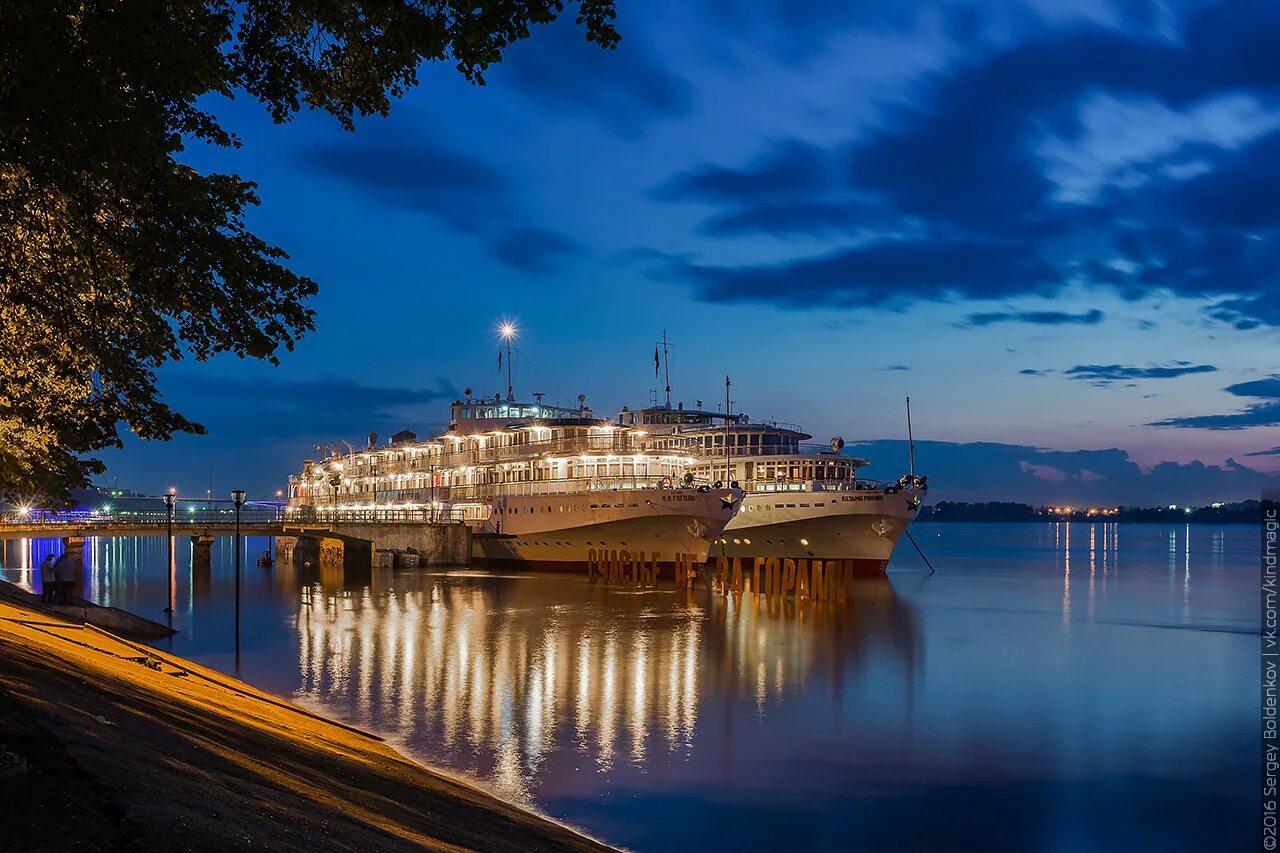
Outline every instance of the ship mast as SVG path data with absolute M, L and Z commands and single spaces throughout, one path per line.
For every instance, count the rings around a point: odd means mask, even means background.
M 669 346 L 665 328 L 662 333 L 662 338 L 661 343 L 664 367 L 665 389 L 665 405 L 669 411 L 671 407 L 671 391 L 669 369 Z
M 909 475 L 913 483 L 915 478 L 914 471 L 914 445 L 912 429 L 910 397 L 906 396 L 906 413 L 908 433 L 909 449 Z
M 731 469 L 729 444 L 730 434 L 730 392 L 731 382 L 730 377 L 726 374 L 725 385 L 726 390 L 725 413 L 725 434 L 724 438 L 725 446 L 726 475 L 724 483 L 727 488 L 730 484 L 731 480 Z

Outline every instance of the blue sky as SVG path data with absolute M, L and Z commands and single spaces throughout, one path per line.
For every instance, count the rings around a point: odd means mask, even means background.
M 290 254 L 293 268 L 318 280 L 317 329 L 277 368 L 231 360 L 176 364 L 161 374 L 165 397 L 211 432 L 108 454 L 109 478 L 150 492 L 174 483 L 187 494 L 242 485 L 257 494 L 275 490 L 317 442 L 438 426 L 459 389 L 505 390 L 496 369 L 496 321 L 510 315 L 521 327 L 516 390 L 569 402 L 582 392 L 599 413 L 650 401 L 653 343 L 664 327 L 673 341 L 673 394 L 687 403 L 722 399 L 724 374 L 733 375 L 735 410 L 800 423 L 822 440 L 836 433 L 892 456 L 903 433 L 902 397 L 912 395 L 918 435 L 956 483 L 934 482 L 937 497 L 1075 499 L 1123 494 L 1128 502 L 1249 498 L 1280 469 L 1280 241 L 1280 62 L 1280 5 L 1272 3 L 1014 2 L 902 4 L 620 0 L 621 47 L 608 53 L 584 42 L 570 19 L 538 30 L 475 88 L 444 66 L 424 68 L 419 89 L 351 134 L 315 113 L 277 126 L 248 98 L 213 105 L 244 148 L 188 151 L 192 165 L 256 179 L 262 199 L 250 225 Z M 1089 468 L 1074 451 L 1109 452 Z

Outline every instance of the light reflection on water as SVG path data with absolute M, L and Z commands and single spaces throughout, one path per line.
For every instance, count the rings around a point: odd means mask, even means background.
M 1068 849 L 1226 848 L 1251 836 L 1254 713 L 1247 697 L 1259 628 L 1255 594 L 1257 531 L 1245 528 L 1096 524 L 918 526 L 915 535 L 940 572 L 932 576 L 902 551 L 888 578 L 862 583 L 848 604 L 807 605 L 709 593 L 612 589 L 574 577 L 376 571 L 363 574 L 252 565 L 266 540 L 245 544 L 241 677 L 349 722 L 381 732 L 415 758 L 473 777 L 504 797 L 544 809 L 619 844 L 644 850 L 905 848 Z M 185 542 L 179 539 L 171 649 L 227 671 L 236 671 L 231 632 L 232 553 L 228 539 L 216 543 L 212 571 L 194 571 Z M 86 591 L 92 598 L 162 620 L 169 593 L 164 539 L 98 540 L 87 558 Z M 7 579 L 28 584 L 48 541 L 6 548 Z

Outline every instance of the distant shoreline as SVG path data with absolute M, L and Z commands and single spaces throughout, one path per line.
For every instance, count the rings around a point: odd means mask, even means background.
M 1253 501 L 1220 504 L 1202 507 L 1182 507 L 1175 505 L 1164 507 L 1095 506 L 1091 507 L 1057 506 L 1035 506 L 1012 502 L 973 503 L 942 501 L 936 504 L 927 504 L 921 508 L 917 520 L 944 523 L 1019 523 L 1058 522 L 1180 524 L 1228 524 L 1253 525 L 1258 523 L 1261 502 Z
M 1256 526 L 1257 522 L 1242 521 L 1196 520 L 1182 520 L 1174 519 L 1160 520 L 1103 518 L 1097 517 L 1087 518 L 1045 518 L 1023 519 L 950 519 L 922 516 L 914 523 L 963 524 L 1050 524 L 1073 523 L 1081 524 L 1116 523 L 1153 525 L 1169 525 L 1186 524 L 1232 526 Z

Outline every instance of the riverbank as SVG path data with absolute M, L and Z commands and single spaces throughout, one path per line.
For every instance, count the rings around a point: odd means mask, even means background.
M 7 808 L 0 810 L 0 848 L 8 850 L 212 850 L 245 849 L 298 850 L 544 850 L 603 851 L 612 849 L 407 760 L 375 737 L 324 719 L 222 674 L 9 601 L 0 601 L 0 752 L 16 753 L 28 767 L 0 784 Z

